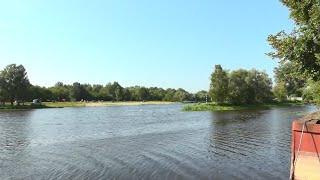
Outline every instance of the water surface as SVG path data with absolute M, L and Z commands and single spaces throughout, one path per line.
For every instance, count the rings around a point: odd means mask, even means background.
M 314 107 L 310 106 L 283 108 L 276 108 L 265 110 L 222 112 L 181 112 L 181 105 L 145 105 L 143 106 L 100 107 L 54 109 L 43 109 L 23 111 L 0 111 L 0 179 L 288 179 L 289 175 L 291 124 L 292 120 L 308 112 L 315 111 Z

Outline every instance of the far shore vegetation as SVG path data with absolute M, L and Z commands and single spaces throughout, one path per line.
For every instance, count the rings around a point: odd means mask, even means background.
M 0 109 L 30 109 L 49 108 L 72 107 L 84 107 L 136 105 L 167 104 L 178 102 L 183 102 L 187 104 L 183 109 L 186 111 L 217 111 L 238 110 L 264 108 L 288 105 L 292 105 L 292 103 L 288 103 L 288 97 L 296 96 L 296 94 L 311 102 L 318 91 L 314 90 L 319 88 L 315 82 L 312 87 L 309 83 L 301 83 L 309 86 L 305 89 L 298 83 L 294 86 L 280 86 L 282 81 L 272 88 L 272 81 L 265 72 L 259 71 L 254 69 L 250 70 L 241 69 L 233 71 L 225 71 L 220 65 L 216 65 L 214 71 L 211 76 L 211 83 L 209 91 L 200 91 L 196 93 L 190 93 L 183 89 L 166 89 L 155 87 L 148 88 L 139 86 L 127 87 L 123 87 L 117 82 L 100 85 L 81 84 L 76 82 L 71 85 L 67 85 L 60 82 L 56 83 L 53 87 L 41 87 L 30 84 L 26 71 L 22 65 L 10 64 L 4 70 L 0 71 Z M 276 69 L 276 81 L 282 78 L 283 71 L 290 69 L 283 65 Z M 192 102 L 192 104 L 187 103 Z
M 146 105 L 162 105 L 171 104 L 174 102 L 156 101 L 133 101 L 115 102 L 109 101 L 91 102 L 83 102 L 79 101 L 81 102 L 47 102 L 41 103 L 47 107 L 88 107 L 95 107 L 114 106 L 129 106 Z
M 129 106 L 150 105 L 165 105 L 172 104 L 175 102 L 157 101 L 131 101 L 117 102 L 107 101 L 91 102 L 87 101 L 87 102 L 83 101 L 83 102 L 79 101 L 59 102 L 55 101 L 57 102 L 44 102 L 37 104 L 35 104 L 28 102 L 18 105 L 13 105 L 13 106 L 9 103 L 1 104 L 0 106 L 0 110 L 14 110 L 29 109 L 33 109 L 54 108 L 75 107 L 98 107 L 117 106 Z
M 175 102 L 202 102 L 206 100 L 207 92 L 205 91 L 200 91 L 196 93 L 191 93 L 181 88 L 177 89 L 170 88 L 166 89 L 155 87 L 145 87 L 139 86 L 123 87 L 117 82 L 109 83 L 105 85 L 95 84 L 81 84 L 77 82 L 71 84 L 64 84 L 61 82 L 57 82 L 53 87 L 41 87 L 30 83 L 25 69 L 23 65 L 12 64 L 5 67 L 0 73 L 0 109 L 28 109 L 39 108 L 62 107 L 72 107 L 95 106 L 108 106 L 131 105 L 160 104 L 167 104 Z M 35 101 L 37 103 L 30 103 Z

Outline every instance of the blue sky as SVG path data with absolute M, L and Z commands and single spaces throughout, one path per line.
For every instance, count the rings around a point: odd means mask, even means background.
M 0 1 L 0 69 L 11 63 L 23 64 L 27 69 L 30 81 L 34 84 L 45 86 L 54 85 L 58 80 L 68 84 L 73 82 L 106 84 L 111 81 L 117 81 L 124 86 L 138 85 L 147 86 L 171 87 L 176 88 L 181 87 L 193 92 L 209 88 L 209 77 L 215 64 L 221 64 L 225 69 L 252 68 L 263 70 L 273 76 L 272 70 L 278 63 L 265 55 L 271 49 L 266 41 L 268 34 L 292 29 L 292 22 L 289 18 L 288 11 L 278 0 L 248 0 L 236 1 L 214 0 L 116 0 L 112 1 L 102 0 L 58 0 L 54 1 L 34 0 Z

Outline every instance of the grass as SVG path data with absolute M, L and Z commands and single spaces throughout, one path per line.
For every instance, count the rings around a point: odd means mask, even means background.
M 65 107 L 85 107 L 86 103 L 84 102 L 45 102 L 41 103 L 48 107 L 60 108 Z
M 263 109 L 267 109 L 275 107 L 287 107 L 295 105 L 302 105 L 302 103 L 300 102 L 293 102 L 279 103 L 275 102 L 275 103 L 262 104 L 248 105 L 237 105 L 225 104 L 219 105 L 215 103 L 205 103 L 189 104 L 185 106 L 184 106 L 183 110 L 186 111 L 226 111 L 245 110 Z

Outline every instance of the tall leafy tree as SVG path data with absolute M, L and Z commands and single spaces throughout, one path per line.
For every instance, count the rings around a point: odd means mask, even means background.
M 114 90 L 113 95 L 114 95 L 113 99 L 116 101 L 121 101 L 125 98 L 123 97 L 124 95 L 124 89 L 118 82 L 114 82 L 112 86 L 113 86 L 113 92 Z
M 165 101 L 171 101 L 171 102 L 175 101 L 174 98 L 174 96 L 176 92 L 176 90 L 171 88 L 167 88 L 169 89 L 166 89 L 165 95 L 163 99 Z
M 306 84 L 306 87 L 303 92 L 303 99 L 306 101 L 310 102 L 314 102 L 318 104 L 320 104 L 320 81 L 318 81 L 308 80 Z
M 253 70 L 248 71 L 248 74 L 246 78 L 246 83 L 248 87 L 248 92 L 251 93 L 247 96 L 245 96 L 249 98 L 245 101 L 250 104 L 261 103 L 267 102 L 272 100 L 272 81 L 265 72 L 262 72 L 255 69 L 251 69 Z
M 49 89 L 52 93 L 53 99 L 59 101 L 69 100 L 70 98 L 70 89 L 69 91 L 70 87 L 66 85 L 65 85 L 61 82 L 57 82 L 54 87 L 49 88 Z
M 181 88 L 177 89 L 177 90 L 174 95 L 173 98 L 174 101 L 181 102 L 189 100 L 191 100 L 192 96 L 190 93 L 185 90 Z
M 30 85 L 29 79 L 28 79 L 26 70 L 25 69 L 22 65 L 11 64 L 11 65 L 6 66 L 4 70 L 1 71 L 2 83 L 2 88 L 3 93 L 7 95 L 12 106 L 15 100 L 19 102 L 20 101 L 24 102 L 27 96 L 27 90 Z
M 297 96 L 301 97 L 302 95 L 303 90 L 306 83 L 306 80 L 307 78 L 305 74 L 300 73 L 298 69 L 297 68 L 297 63 L 293 62 L 287 61 L 288 62 L 280 63 L 278 67 L 276 67 L 274 71 L 275 75 L 275 80 L 277 84 L 280 83 L 285 83 L 286 90 L 288 94 L 288 96 Z
M 2 73 L 0 73 L 0 102 L 3 106 L 4 105 L 6 100 L 7 100 L 8 97 L 6 89 L 5 84 L 4 78 L 2 77 Z
M 150 95 L 148 89 L 144 87 L 140 87 L 142 88 L 139 88 L 137 93 L 138 99 L 138 100 L 143 101 L 149 100 Z
M 273 92 L 278 101 L 283 102 L 287 100 L 287 90 L 285 82 L 278 82 L 275 87 L 274 86 Z
M 53 99 L 54 99 L 52 91 L 47 88 L 38 86 L 35 86 L 31 85 L 28 90 L 28 96 L 27 100 L 30 101 L 32 101 L 34 99 L 41 99 L 41 101 L 49 101 Z
M 73 84 L 71 88 L 70 95 L 72 100 L 78 101 L 83 100 L 87 100 L 87 99 L 89 95 L 89 94 L 84 85 L 79 84 L 81 83 L 76 82 L 74 83 Z
M 237 70 L 230 73 L 230 80 L 228 88 L 229 88 L 229 94 L 228 99 L 230 103 L 235 104 L 246 104 L 253 103 L 251 102 L 254 97 L 255 96 L 250 96 L 252 95 L 252 90 L 249 89 L 248 81 L 247 80 L 248 74 L 249 74 L 247 70 L 241 69 Z
M 229 80 L 226 71 L 222 69 L 221 65 L 215 65 L 215 67 L 214 71 L 211 76 L 211 81 L 209 94 L 213 101 L 217 102 L 218 103 L 223 103 L 227 100 L 228 96 L 228 86 Z
M 208 94 L 208 92 L 203 90 L 198 92 L 195 94 L 195 101 L 200 102 L 206 102 L 204 101 L 209 100 L 207 96 Z
M 274 35 L 270 35 L 268 38 L 269 43 L 274 49 L 274 51 L 268 54 L 272 57 L 280 59 L 282 63 L 289 61 L 295 63 L 297 70 L 301 72 L 306 74 L 315 80 L 320 80 L 320 4 L 319 0 L 281 0 L 282 3 L 289 8 L 290 12 L 290 16 L 295 22 L 295 26 L 292 32 L 289 33 L 282 31 Z

